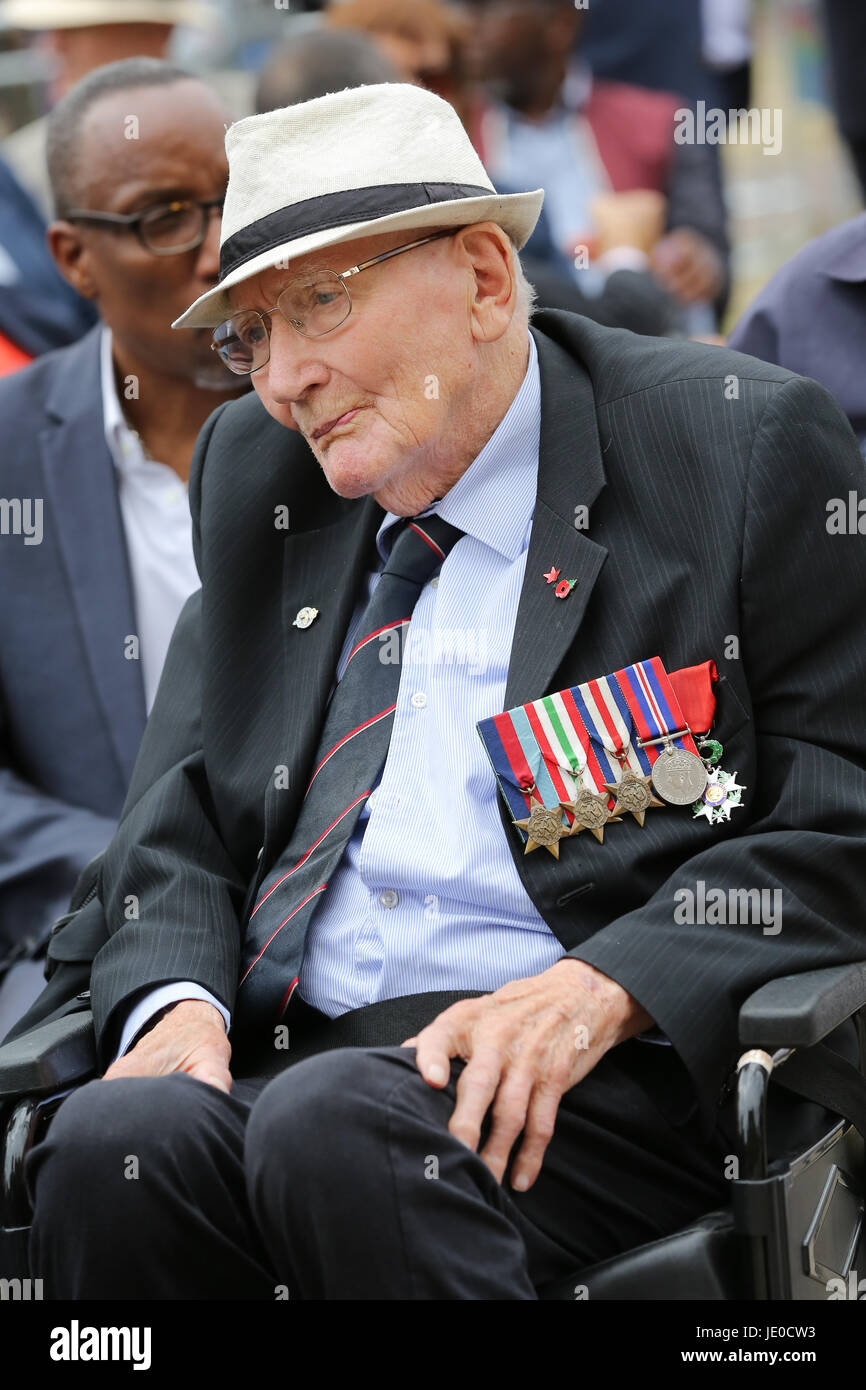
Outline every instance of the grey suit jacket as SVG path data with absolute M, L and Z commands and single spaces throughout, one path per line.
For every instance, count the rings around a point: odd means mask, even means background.
M 509 669 L 505 708 L 658 653 L 670 670 L 713 658 L 721 671 L 715 731 L 747 792 L 729 824 L 713 827 L 684 810 L 652 811 L 642 828 L 629 817 L 599 843 L 585 834 L 564 844 L 559 862 L 544 853 L 525 854 L 503 810 L 502 830 L 529 895 L 564 947 L 616 979 L 642 1003 L 671 1041 L 694 1082 L 709 1126 L 720 1087 L 738 1055 L 736 1020 L 741 1000 L 770 977 L 863 958 L 866 825 L 866 549 L 862 538 L 826 532 L 826 500 L 866 486 L 866 469 L 846 420 L 823 387 L 725 349 L 642 338 L 548 310 L 533 320 L 541 373 L 541 433 L 537 502 Z M 373 501 L 336 498 L 302 438 L 275 425 L 254 396 L 215 411 L 198 440 L 190 485 L 201 586 L 179 620 L 118 833 L 107 850 L 99 893 L 57 955 L 73 962 L 99 946 L 92 973 L 92 1000 L 101 1056 L 109 1058 L 119 1023 L 140 991 L 171 980 L 196 979 L 232 1008 L 244 925 L 257 888 L 287 841 L 304 792 L 337 659 L 382 512 Z M 702 881 L 708 887 L 781 892 L 783 929 L 677 922 L 677 893 Z M 567 602 L 557 601 L 542 576 L 552 563 L 578 582 Z M 306 603 L 320 609 L 320 619 L 304 632 L 291 622 Z M 291 531 L 274 530 L 274 507 L 289 505 Z M 275 765 L 292 769 L 289 789 L 276 788 Z M 140 915 L 129 921 L 123 906 L 133 893 Z M 589 509 L 589 528 L 574 525 L 582 506 Z
M 147 717 L 139 662 L 125 658 L 125 636 L 137 632 L 115 472 L 104 434 L 97 325 L 79 343 L 47 354 L 0 384 L 0 496 L 9 506 L 0 517 L 0 954 L 24 937 L 40 937 L 66 908 L 78 871 L 112 838 Z M 42 520 L 28 540 L 17 519 Z

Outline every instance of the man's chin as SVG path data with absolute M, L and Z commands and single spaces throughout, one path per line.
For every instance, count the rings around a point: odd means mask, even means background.
M 372 469 L 365 451 L 362 455 L 356 446 L 341 448 L 337 440 L 327 449 L 313 448 L 330 488 L 340 497 L 352 499 L 375 493 L 385 485 L 387 474 L 383 475 L 380 465 Z

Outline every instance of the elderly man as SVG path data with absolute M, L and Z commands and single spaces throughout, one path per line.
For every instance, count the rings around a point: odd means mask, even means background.
M 67 1098 L 26 1170 L 35 1206 L 30 1266 L 54 1297 L 534 1299 L 547 1281 L 674 1229 L 723 1200 L 731 1140 L 722 1088 L 737 1059 L 737 1005 L 767 978 L 860 957 L 866 786 L 856 656 L 866 639 L 863 542 L 826 532 L 825 497 L 864 484 L 864 466 L 846 421 L 821 387 L 728 351 L 642 339 L 551 310 L 532 323 L 517 256 L 540 210 L 541 192 L 497 196 L 449 106 L 413 85 L 351 89 L 232 126 L 219 286 L 199 297 L 177 326 L 214 325 L 214 348 L 256 393 L 213 414 L 197 444 L 191 496 L 201 589 L 181 614 L 120 827 L 106 854 L 97 895 L 67 930 L 107 937 L 93 963 L 92 1004 L 103 1075 Z M 747 888 L 774 912 L 737 922 L 703 910 L 708 882 L 725 896 Z M 806 1103 L 782 1099 L 776 1108 L 789 1136 Z M 703 760 L 692 739 L 713 730 Z

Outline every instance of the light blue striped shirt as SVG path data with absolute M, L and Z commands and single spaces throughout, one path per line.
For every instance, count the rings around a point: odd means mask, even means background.
M 445 497 L 430 509 L 465 533 L 420 595 L 401 650 L 383 646 L 382 656 L 403 661 L 390 745 L 381 779 L 365 804 L 355 832 L 309 926 L 299 985 L 300 996 L 329 1016 L 387 998 L 436 989 L 493 990 L 514 979 L 540 973 L 564 956 L 564 949 L 535 908 L 517 873 L 498 812 L 496 781 L 475 725 L 503 708 L 510 654 L 536 499 L 541 407 L 537 350 L 530 333 L 528 366 L 521 386 L 491 438 Z M 230 1026 L 229 1012 L 202 985 L 178 982 L 151 990 L 129 1013 L 120 1042 L 119 1055 L 159 1007 L 184 998 L 213 1002 Z M 370 573 L 336 669 L 341 676 L 360 617 L 379 577 Z M 383 555 L 382 535 L 398 518 L 387 515 L 376 537 Z
M 432 510 L 465 533 L 418 599 L 401 651 L 383 641 L 382 657 L 403 660 L 389 749 L 380 782 L 365 804 L 355 832 L 309 926 L 298 992 L 312 1005 L 330 1016 L 382 999 L 436 989 L 494 990 L 508 981 L 545 970 L 564 954 L 563 947 L 537 912 L 517 873 L 498 812 L 496 783 L 475 723 L 502 710 L 514 627 L 523 580 L 536 495 L 540 422 L 540 382 L 535 342 L 529 334 L 529 360 L 523 383 L 495 432 L 458 482 Z M 372 593 L 379 575 L 369 575 L 358 616 Z M 377 534 L 383 559 L 382 536 L 398 518 L 387 515 Z M 340 675 L 354 637 L 354 623 L 337 668 Z

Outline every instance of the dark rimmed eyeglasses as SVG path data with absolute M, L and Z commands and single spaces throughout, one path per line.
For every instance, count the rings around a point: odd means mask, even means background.
M 268 319 L 276 310 L 302 337 L 316 338 L 330 332 L 344 322 L 351 312 L 352 302 L 345 280 L 364 270 L 397 255 L 446 236 L 454 235 L 459 227 L 436 232 L 419 240 L 392 249 L 339 273 L 324 269 L 314 270 L 295 278 L 284 288 L 274 306 L 264 311 L 241 310 L 215 328 L 211 346 L 228 368 L 237 375 L 247 375 L 266 365 L 270 357 L 270 327 Z
M 135 234 L 146 251 L 157 256 L 176 255 L 200 246 L 207 235 L 212 209 L 217 209 L 221 216 L 225 196 L 210 201 L 178 200 L 150 207 L 140 212 L 129 214 L 117 214 L 109 212 L 73 209 L 64 216 L 66 221 L 81 221 L 126 228 Z

